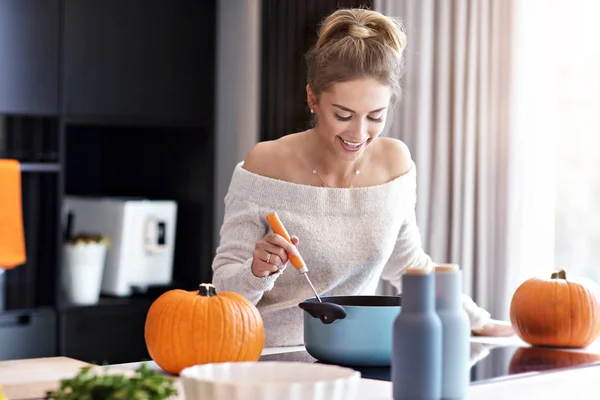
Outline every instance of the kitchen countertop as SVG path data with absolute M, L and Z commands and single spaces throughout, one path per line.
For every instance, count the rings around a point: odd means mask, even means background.
M 600 362 L 590 365 L 543 372 L 531 372 L 523 374 L 506 376 L 507 366 L 507 359 L 512 360 L 512 355 L 518 348 L 525 352 L 529 346 L 516 337 L 505 338 L 471 337 L 472 376 L 468 399 L 475 400 L 510 400 L 545 398 L 600 399 L 600 385 L 595 384 L 600 376 Z M 0 381 L 8 399 L 30 400 L 42 398 L 45 390 L 56 387 L 60 379 L 74 376 L 82 366 L 89 365 L 81 361 L 63 357 L 51 357 L 46 358 L 0 361 Z M 374 374 L 372 379 L 367 379 L 373 371 L 364 371 L 359 388 L 359 400 L 391 400 L 392 385 L 389 381 L 389 369 L 387 378 Z M 314 362 L 303 346 L 296 347 L 274 348 L 263 349 L 261 360 L 278 360 Z M 531 361 L 519 366 L 536 368 L 549 362 L 544 355 L 540 363 L 538 350 L 552 353 L 549 363 L 553 369 L 565 361 L 571 362 L 578 358 L 589 362 L 589 355 L 562 357 L 563 350 L 536 349 Z M 133 374 L 142 362 L 129 363 L 94 367 L 108 370 L 118 374 Z M 584 349 L 568 351 L 600 355 L 600 340 Z M 152 370 L 163 372 L 153 361 L 143 362 Z M 179 381 L 180 395 L 177 399 L 184 400 L 182 388 Z
M 595 365 L 545 372 L 535 372 L 498 379 L 493 379 L 470 385 L 468 398 L 472 400 L 502 400 L 509 399 L 513 400 L 539 398 L 553 398 L 566 397 L 580 400 L 600 398 L 600 385 L 591 385 L 590 382 L 596 382 L 600 376 L 600 363 Z M 362 378 L 358 398 L 362 400 L 391 400 L 392 384 L 386 381 Z M 514 336 L 506 338 L 472 337 L 471 342 L 485 345 L 489 348 L 508 346 L 529 346 L 515 336 Z M 263 356 L 297 352 L 305 350 L 303 346 L 297 347 L 273 348 L 264 348 Z M 600 354 L 600 340 L 585 348 L 571 351 Z M 134 370 L 140 366 L 141 362 L 118 364 L 109 366 L 123 370 Z M 152 361 L 144 362 L 150 369 L 161 371 L 159 367 Z
M 82 361 L 66 357 L 58 356 L 60 357 L 52 357 L 34 358 L 0 361 L 0 382 L 4 394 L 8 400 L 41 400 L 49 390 L 54 390 L 59 387 L 60 380 L 73 377 L 79 372 L 82 367 L 91 365 Z M 134 371 L 126 370 L 118 370 L 110 367 L 100 366 L 94 366 L 93 368 L 104 371 L 108 369 L 110 373 L 114 373 L 120 375 L 135 375 Z

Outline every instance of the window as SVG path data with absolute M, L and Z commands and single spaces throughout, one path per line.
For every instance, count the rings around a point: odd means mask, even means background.
M 523 159 L 522 172 L 523 202 L 520 281 L 532 275 L 548 276 L 555 268 L 564 268 L 572 276 L 584 276 L 600 282 L 600 47 L 597 42 L 600 37 L 600 2 L 593 0 L 547 1 L 534 0 L 517 3 L 519 8 L 516 18 L 514 44 L 516 53 L 515 63 L 514 122 L 518 137 L 518 149 Z

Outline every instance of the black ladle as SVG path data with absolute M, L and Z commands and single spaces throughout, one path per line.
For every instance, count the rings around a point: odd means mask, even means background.
M 312 317 L 320 319 L 324 324 L 330 324 L 338 319 L 344 319 L 347 315 L 343 307 L 337 304 L 332 303 L 328 302 L 312 302 L 306 301 L 299 304 L 299 307 L 311 315 Z

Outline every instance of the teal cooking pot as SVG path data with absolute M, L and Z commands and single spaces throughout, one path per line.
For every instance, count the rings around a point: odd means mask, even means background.
M 322 303 L 315 298 L 310 298 L 299 304 L 300 308 L 304 310 L 304 342 L 307 352 L 319 361 L 326 363 L 350 366 L 374 366 L 385 367 L 391 365 L 392 341 L 393 324 L 401 308 L 401 296 L 356 296 L 339 296 L 321 297 Z

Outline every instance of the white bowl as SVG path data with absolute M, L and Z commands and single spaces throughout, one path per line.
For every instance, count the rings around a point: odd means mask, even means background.
M 180 380 L 183 386 L 186 400 L 331 400 L 356 400 L 361 374 L 349 368 L 313 363 L 291 362 L 235 362 L 233 363 L 218 363 L 198 365 L 186 368 L 180 372 Z

